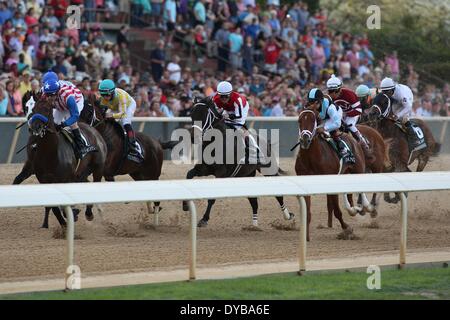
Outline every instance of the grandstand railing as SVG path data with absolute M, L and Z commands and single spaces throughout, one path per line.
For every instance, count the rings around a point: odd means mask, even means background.
M 2 144 L 0 146 L 0 163 L 10 163 L 23 161 L 22 155 L 15 156 L 17 145 L 21 146 L 26 144 L 26 133 L 22 132 L 23 128 L 14 131 L 12 124 L 18 125 L 26 120 L 25 118 L 9 117 L 0 117 L 0 133 L 3 138 Z M 265 123 L 273 128 L 276 123 L 285 123 L 285 127 L 280 127 L 280 142 L 282 140 L 281 150 L 280 156 L 284 157 L 295 156 L 296 153 L 288 151 L 296 142 L 291 133 L 288 134 L 289 139 L 284 139 L 281 135 L 284 135 L 291 131 L 292 127 L 297 120 L 297 117 L 248 117 L 247 121 L 249 128 L 258 127 L 265 127 Z M 187 117 L 164 118 L 160 117 L 134 117 L 133 122 L 137 127 L 137 131 L 144 132 L 146 129 L 147 124 L 151 123 L 158 126 L 158 134 L 163 134 L 162 139 L 166 140 L 170 139 L 171 131 L 175 128 L 177 123 L 190 123 L 191 119 Z M 435 126 L 433 134 L 438 142 L 444 145 L 442 152 L 446 153 L 450 153 L 450 138 L 447 130 L 450 117 L 428 117 L 423 119 L 427 124 Z M 148 126 L 147 129 L 152 130 L 153 126 Z M 147 131 L 147 135 L 155 133 Z
M 194 200 L 201 200 L 223 198 L 277 196 L 297 196 L 300 208 L 300 223 L 298 255 L 298 265 L 299 274 L 303 274 L 306 270 L 306 239 L 307 221 L 305 196 L 332 194 L 382 192 L 399 192 L 401 200 L 401 227 L 400 236 L 399 267 L 406 265 L 407 223 L 408 212 L 406 192 L 450 190 L 450 172 L 422 172 L 414 173 L 369 174 L 305 176 L 241 178 L 221 179 L 177 180 L 124 182 L 47 184 L 0 186 L 0 207 L 9 208 L 40 206 L 63 206 L 67 217 L 67 252 L 66 289 L 72 289 L 70 281 L 74 264 L 74 222 L 71 205 L 132 202 L 169 201 L 188 201 L 190 214 L 189 280 L 196 279 L 197 239 L 197 215 Z

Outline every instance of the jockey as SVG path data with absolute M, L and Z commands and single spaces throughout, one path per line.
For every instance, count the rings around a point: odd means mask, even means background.
M 370 153 L 370 148 L 367 142 L 363 137 L 356 126 L 357 123 L 362 112 L 362 108 L 359 100 L 356 94 L 351 90 L 347 88 L 342 88 L 342 83 L 340 79 L 332 75 L 327 82 L 327 86 L 328 92 L 330 96 L 333 100 L 334 104 L 342 108 L 343 112 L 343 122 L 350 131 L 352 135 L 363 147 L 366 157 L 373 157 Z
M 413 100 L 413 95 L 412 91 L 408 86 L 401 84 L 397 84 L 390 78 L 384 78 L 381 82 L 380 86 L 381 92 L 385 94 L 397 104 L 398 108 L 394 113 L 397 119 L 403 124 L 407 131 L 408 139 L 412 145 L 413 150 L 418 150 L 416 148 L 422 145 L 421 141 L 419 140 L 415 131 L 409 118 L 411 116 Z
M 231 82 L 223 81 L 218 84 L 216 93 L 212 99 L 217 108 L 221 111 L 227 125 L 236 130 L 246 129 L 245 124 L 248 114 L 249 108 L 249 104 L 247 100 L 244 96 L 233 90 Z M 248 145 L 249 153 L 256 156 L 259 148 L 254 138 L 245 130 L 247 139 L 245 139 L 246 147 Z
M 77 149 L 77 157 L 80 159 L 84 158 L 88 153 L 97 151 L 96 147 L 90 145 L 88 140 L 82 136 L 78 123 L 79 116 L 84 106 L 84 100 L 82 94 L 76 86 L 69 82 L 65 82 L 62 84 L 56 79 L 51 77 L 46 79 L 47 81 L 44 83 L 43 90 L 44 95 L 50 100 L 55 109 L 53 113 L 55 125 L 58 127 L 63 128 L 68 126 L 71 128 L 75 141 Z
M 319 117 L 323 122 L 318 126 L 317 131 L 318 134 L 329 133 L 335 142 L 338 148 L 340 157 L 342 158 L 345 164 L 355 163 L 355 159 L 348 153 L 347 148 L 344 142 L 341 138 L 341 133 L 339 132 L 342 122 L 343 111 L 340 107 L 335 105 L 329 96 L 325 96 L 321 90 L 317 88 L 312 88 L 308 94 L 308 100 L 307 107 L 319 111 Z
M 363 111 L 371 107 L 371 104 L 373 100 L 378 93 L 378 89 L 376 88 L 370 88 L 363 84 L 357 87 L 355 92 L 360 101 L 361 105 Z
M 131 123 L 132 118 L 136 109 L 136 102 L 127 92 L 119 88 L 116 88 L 114 81 L 107 79 L 103 79 L 99 85 L 99 92 L 101 96 L 100 105 L 107 108 L 106 117 L 111 117 L 121 122 L 126 132 L 130 149 L 129 155 L 127 157 L 134 162 L 141 163 L 144 159 L 142 155 L 138 150 L 139 149 Z

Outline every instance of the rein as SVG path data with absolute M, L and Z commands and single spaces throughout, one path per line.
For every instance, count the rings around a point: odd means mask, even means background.
M 199 126 L 194 124 L 192 127 L 201 131 L 202 133 L 203 134 L 205 130 L 211 129 L 213 124 L 215 120 L 219 119 L 210 108 L 208 108 L 208 112 L 205 123 L 202 128 Z M 206 106 L 206 104 L 204 103 L 196 103 L 195 106 L 199 105 L 203 105 Z

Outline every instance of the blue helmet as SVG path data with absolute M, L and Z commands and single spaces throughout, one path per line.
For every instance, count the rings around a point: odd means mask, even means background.
M 57 80 L 51 79 L 44 83 L 44 93 L 50 95 L 54 94 L 58 92 L 60 88 L 59 82 Z
M 57 81 L 59 80 L 58 76 L 55 72 L 51 71 L 49 71 L 45 73 L 42 78 L 42 83 L 45 83 L 49 81 L 49 80 L 53 80 Z

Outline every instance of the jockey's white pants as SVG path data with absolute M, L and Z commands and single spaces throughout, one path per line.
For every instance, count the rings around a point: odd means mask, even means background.
M 127 124 L 131 124 L 132 119 L 134 115 L 136 108 L 136 103 L 134 99 L 131 99 L 131 103 L 130 104 L 127 108 L 124 116 L 120 119 L 119 120 L 123 126 Z
M 70 113 L 69 110 L 66 110 L 62 111 L 58 109 L 54 109 L 53 111 L 53 115 L 55 124 L 60 124 L 66 120 L 70 117 Z M 77 101 L 77 106 L 79 114 L 81 114 L 82 111 L 84 106 L 84 99 L 82 96 L 78 102 Z
M 354 133 L 359 131 L 358 130 L 356 126 L 356 125 L 358 121 L 360 116 L 359 115 L 351 117 L 348 117 L 344 115 L 343 121 L 349 130 Z

